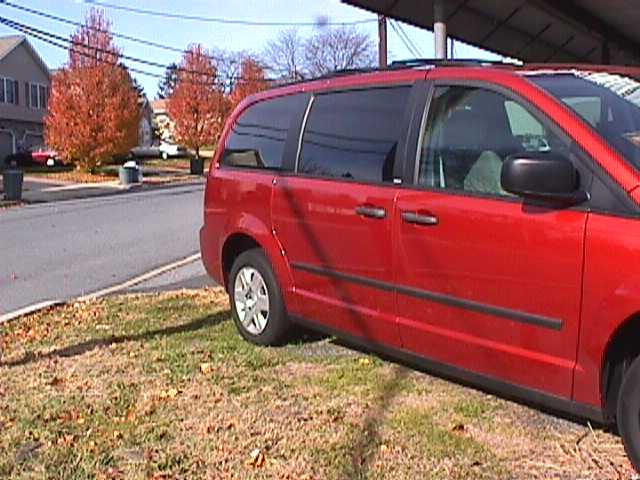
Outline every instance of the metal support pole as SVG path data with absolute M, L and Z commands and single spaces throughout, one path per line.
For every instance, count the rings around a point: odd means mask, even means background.
M 434 3 L 434 27 L 435 49 L 435 58 L 444 60 L 448 58 L 447 47 L 447 30 L 446 25 L 445 4 L 444 0 L 436 0 Z
M 602 64 L 607 65 L 611 63 L 611 54 L 608 40 L 605 39 L 602 44 L 602 48 L 601 61 Z
M 387 18 L 383 15 L 378 15 L 378 29 L 379 41 L 378 46 L 379 68 L 383 69 L 387 67 L 388 63 L 387 58 Z

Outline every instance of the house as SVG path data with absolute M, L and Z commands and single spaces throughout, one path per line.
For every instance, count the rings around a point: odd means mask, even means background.
M 0 37 L 0 161 L 8 155 L 22 149 L 30 149 L 44 144 L 44 119 L 46 114 L 51 84 L 51 75 L 47 66 L 26 38 L 27 37 L 15 35 Z
M 141 114 L 138 130 L 138 147 L 149 147 L 153 145 L 154 139 L 153 116 L 153 110 L 147 97 L 144 94 L 139 97 L 138 102 Z
M 153 111 L 153 121 L 156 132 L 161 141 L 171 143 L 175 143 L 174 127 L 174 123 L 169 114 L 167 106 L 167 100 L 156 100 L 151 102 L 151 106 Z

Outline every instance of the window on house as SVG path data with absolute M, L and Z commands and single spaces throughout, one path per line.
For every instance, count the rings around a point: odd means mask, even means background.
M 14 94 L 13 81 L 10 79 L 6 78 L 4 81 L 5 85 L 5 93 L 6 103 L 13 104 L 14 102 Z
M 30 106 L 35 109 L 40 108 L 39 106 L 38 91 L 38 85 L 36 84 L 30 84 Z
M 27 82 L 25 82 L 25 93 L 26 103 L 27 107 L 34 109 L 48 109 L 48 102 L 50 94 L 50 88 L 44 85 Z
M 17 104 L 19 103 L 18 88 L 18 82 L 12 79 L 4 77 L 0 77 L 0 103 Z
M 39 108 L 44 109 L 45 109 L 47 104 L 46 92 L 46 88 L 43 84 L 38 86 L 39 92 Z

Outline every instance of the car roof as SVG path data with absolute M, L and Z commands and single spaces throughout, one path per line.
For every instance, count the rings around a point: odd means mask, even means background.
M 627 76 L 640 80 L 640 67 L 608 65 L 547 63 L 531 64 L 462 59 L 452 60 L 412 59 L 399 62 L 394 62 L 386 69 L 375 68 L 342 70 L 321 77 L 286 83 L 253 95 L 245 100 L 245 106 L 265 99 L 299 93 L 314 93 L 330 90 L 351 89 L 361 87 L 408 83 L 425 78 L 429 75 L 439 78 L 446 77 L 448 71 L 453 77 L 475 72 L 471 76 L 476 78 L 517 77 L 544 74 L 550 75 L 571 73 L 577 71 L 602 72 Z

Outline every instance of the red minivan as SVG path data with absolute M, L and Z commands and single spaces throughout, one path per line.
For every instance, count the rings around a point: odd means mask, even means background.
M 467 63 L 419 62 L 385 70 L 339 75 L 273 89 L 245 100 L 229 118 L 207 180 L 204 226 L 200 234 L 202 258 L 208 273 L 229 291 L 234 322 L 245 339 L 265 346 L 283 342 L 294 323 L 315 328 L 434 373 L 532 404 L 617 427 L 636 469 L 640 463 L 640 70 L 589 66 L 552 66 L 512 67 Z

